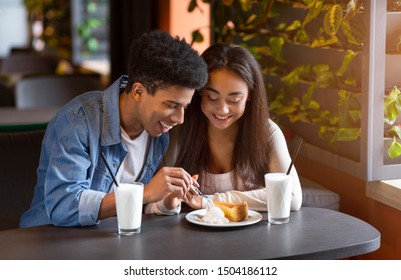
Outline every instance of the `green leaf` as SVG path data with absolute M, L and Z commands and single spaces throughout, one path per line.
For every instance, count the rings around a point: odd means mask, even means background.
M 341 25 L 341 29 L 343 33 L 347 38 L 348 43 L 355 45 L 362 45 L 366 40 L 366 36 L 365 31 L 366 29 L 361 22 L 357 21 L 347 22 L 349 21 L 343 21 Z
M 256 46 L 255 51 L 258 55 L 259 54 L 266 56 L 271 56 L 272 54 L 270 48 L 266 46 L 262 45 L 263 46 L 257 47 Z
M 272 54 L 276 61 L 283 63 L 287 63 L 286 62 L 282 55 L 282 49 L 285 42 L 283 37 L 271 37 L 269 40 L 269 44 Z
M 311 100 L 309 104 L 309 105 L 308 109 L 319 110 L 320 108 L 320 104 L 314 100 Z
M 345 54 L 342 64 L 340 68 L 337 72 L 336 75 L 340 77 L 345 73 L 351 63 L 357 55 L 359 53 L 352 51 L 354 50 L 348 49 Z
M 331 142 L 339 142 L 337 141 L 346 142 L 353 141 L 360 137 L 360 128 L 339 128 L 332 139 Z
M 401 93 L 399 89 L 395 86 L 394 86 L 390 92 L 385 98 L 384 103 L 384 110 L 385 116 L 388 120 L 389 123 L 393 123 L 400 113 L 401 111 Z
M 323 6 L 323 2 L 320 0 L 312 0 L 308 5 L 309 12 L 305 18 L 303 22 L 304 27 L 307 23 L 308 23 L 314 19 L 316 19 L 322 10 Z
M 279 113 L 283 115 L 288 115 L 292 113 L 297 111 L 297 107 L 296 106 L 286 105 L 284 106 L 280 109 Z
M 196 30 L 192 32 L 192 43 L 195 42 L 199 42 L 197 43 L 203 42 L 204 38 L 202 34 L 201 34 L 199 30 Z
M 248 25 L 253 23 L 252 22 L 257 18 L 257 15 L 255 14 L 251 14 L 250 17 L 246 20 L 246 24 Z
M 318 134 L 319 138 L 320 138 L 326 141 L 327 142 L 333 142 L 332 140 L 334 136 L 335 132 L 331 131 L 333 130 L 326 126 L 320 126 Z
M 289 121 L 292 123 L 294 123 L 300 120 L 300 115 L 290 115 L 289 117 Z
M 323 26 L 325 31 L 327 35 L 333 36 L 337 33 L 341 26 L 343 16 L 343 12 L 342 8 L 340 4 L 335 4 L 329 9 L 324 18 Z
M 87 46 L 90 51 L 93 52 L 97 51 L 99 48 L 99 42 L 98 40 L 94 38 L 90 38 L 87 43 Z
M 245 42 L 250 40 L 254 38 L 256 35 L 254 32 L 253 34 L 249 34 L 242 37 L 242 40 Z
M 395 132 L 399 139 L 400 138 L 401 140 L 401 127 L 399 126 L 393 126 L 391 130 Z
M 191 0 L 188 7 L 188 12 L 190 12 L 194 11 L 194 10 L 197 6 L 197 0 Z
M 252 1 L 253 0 L 239 0 L 241 7 L 242 11 L 247 12 L 251 9 L 253 4 Z
M 92 13 L 96 12 L 97 8 L 97 4 L 93 2 L 89 2 L 91 3 L 88 3 L 86 7 L 88 12 L 88 13 Z
M 299 42 L 300 43 L 304 43 L 309 44 L 309 37 L 306 31 L 303 27 L 300 27 L 297 31 L 296 35 L 294 37 L 294 41 L 295 43 Z
M 395 137 L 394 136 L 393 141 L 390 145 L 387 151 L 389 157 L 391 158 L 395 158 L 401 155 L 401 144 L 396 141 Z
M 309 105 L 312 100 L 316 88 L 316 84 L 314 83 L 312 83 L 309 87 L 306 92 L 302 97 L 302 103 L 305 108 L 309 108 Z
M 302 65 L 297 67 L 287 75 L 281 78 L 281 81 L 285 83 L 286 85 L 290 87 L 290 88 L 295 86 L 299 81 L 301 76 L 306 75 L 304 76 L 309 75 L 310 71 L 310 65 Z
M 329 65 L 327 64 L 318 64 L 320 65 L 315 65 L 313 68 L 313 70 L 316 75 L 316 82 L 315 80 L 316 87 L 322 88 L 326 88 L 330 86 L 333 82 L 334 81 L 334 77 L 333 73 L 329 71 Z
M 353 122 L 357 122 L 361 120 L 361 110 L 359 109 L 360 110 L 354 109 L 356 110 L 349 110 L 348 113 Z
M 339 42 L 339 40 L 337 36 L 331 36 L 331 37 L 327 39 L 322 36 L 321 36 L 316 39 L 314 39 L 311 45 L 311 47 L 315 48 L 322 47 L 335 44 Z
M 287 25 L 284 23 L 279 23 L 275 28 L 275 29 L 280 31 L 285 30 Z
M 285 30 L 287 32 L 296 30 L 302 26 L 301 22 L 298 20 L 294 20 L 291 24 L 286 27 Z

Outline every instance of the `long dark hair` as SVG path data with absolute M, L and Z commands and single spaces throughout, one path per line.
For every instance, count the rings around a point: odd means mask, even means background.
M 219 43 L 209 47 L 202 55 L 208 67 L 208 73 L 218 70 L 226 70 L 235 72 L 247 83 L 249 90 L 249 96 L 243 116 L 238 121 L 239 129 L 232 157 L 233 166 L 234 180 L 239 176 L 241 178 L 246 189 L 254 189 L 264 185 L 264 174 L 269 171 L 269 167 L 270 135 L 269 131 L 270 127 L 268 122 L 269 116 L 266 93 L 260 66 L 251 53 L 243 47 L 237 45 L 224 43 Z M 181 166 L 191 174 L 200 174 L 206 170 L 210 160 L 210 150 L 208 142 L 208 134 L 207 127 L 208 121 L 201 109 L 201 97 L 199 93 L 195 93 L 191 103 L 185 114 L 185 120 L 184 124 L 180 126 L 179 143 L 179 151 L 176 166 Z

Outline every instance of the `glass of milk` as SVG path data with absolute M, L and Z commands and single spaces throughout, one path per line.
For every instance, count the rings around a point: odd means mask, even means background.
M 142 207 L 143 203 L 143 195 L 144 187 L 143 183 L 137 182 L 132 183 L 120 183 L 118 187 L 114 186 L 116 204 L 118 227 L 118 231 L 120 235 L 132 235 L 139 234 L 141 231 Z
M 290 219 L 290 213 L 291 199 L 293 184 L 293 178 L 291 174 L 287 175 L 284 173 L 268 173 L 264 175 L 267 194 L 267 200 L 268 222 L 272 224 L 281 224 L 288 223 Z

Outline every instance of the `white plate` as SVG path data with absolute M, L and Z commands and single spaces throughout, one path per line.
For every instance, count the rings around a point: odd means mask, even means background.
M 245 226 L 257 223 L 258 222 L 262 219 L 262 215 L 261 214 L 257 212 L 252 210 L 248 210 L 248 216 L 246 219 L 239 222 L 230 222 L 226 224 L 217 224 L 207 223 L 202 220 L 202 219 L 206 212 L 206 209 L 199 209 L 201 210 L 196 210 L 189 213 L 185 216 L 186 220 L 194 224 L 211 227 L 236 227 Z

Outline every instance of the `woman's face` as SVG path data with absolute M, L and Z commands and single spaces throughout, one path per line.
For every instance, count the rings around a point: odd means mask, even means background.
M 245 110 L 247 99 L 248 99 L 249 91 L 247 84 L 239 75 L 234 72 L 225 70 L 217 70 L 209 73 L 209 80 L 205 87 L 202 90 L 201 108 L 203 112 L 209 120 L 209 124 L 219 129 L 225 129 L 229 127 L 242 117 Z

